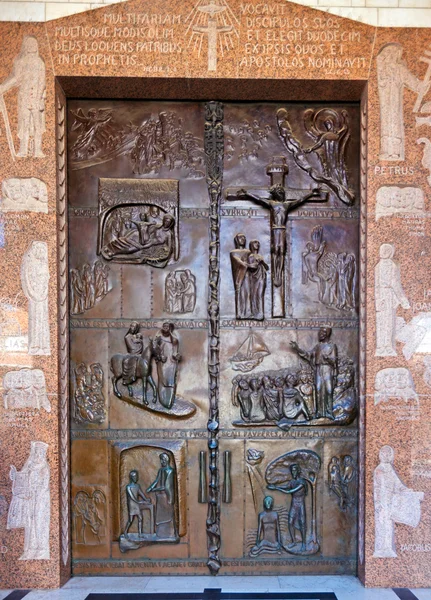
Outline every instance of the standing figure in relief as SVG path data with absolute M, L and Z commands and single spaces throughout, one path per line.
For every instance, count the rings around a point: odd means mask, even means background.
M 155 527 L 157 537 L 163 539 L 177 538 L 177 531 L 175 514 L 176 492 L 176 475 L 175 468 L 170 465 L 170 457 L 166 452 L 159 455 L 161 466 L 158 472 L 156 479 L 147 489 L 148 493 L 152 492 L 156 493 L 156 504 Z
M 48 250 L 46 242 L 34 241 L 30 246 L 24 255 L 21 266 L 21 282 L 24 293 L 28 300 L 29 355 L 51 355 L 48 304 L 48 285 L 49 281 Z
M 14 62 L 12 73 L 0 86 L 0 97 L 11 89 L 18 86 L 18 137 L 20 141 L 20 146 L 17 156 L 22 157 L 33 156 L 37 158 L 45 156 L 42 150 L 42 136 L 45 131 L 45 112 L 46 82 L 45 63 L 39 55 L 38 42 L 34 36 L 24 36 L 20 53 Z
M 382 244 L 380 247 L 380 260 L 375 268 L 375 295 L 376 317 L 376 356 L 397 356 L 395 344 L 396 328 L 396 312 L 399 305 L 406 309 L 410 308 L 409 302 L 402 288 L 400 270 L 398 265 L 393 259 L 395 249 L 393 245 L 389 244 Z
M 248 266 L 249 287 L 250 295 L 251 318 L 257 320 L 264 320 L 264 300 L 267 277 L 267 272 L 269 268 L 268 264 L 264 261 L 263 257 L 259 254 L 260 244 L 258 240 L 252 240 L 249 245 L 250 253 L 247 260 Z
M 235 297 L 236 319 L 247 319 L 251 317 L 250 306 L 250 295 L 248 271 L 248 258 L 250 254 L 250 250 L 246 249 L 246 236 L 240 232 L 234 237 L 235 250 L 230 251 L 231 266 L 235 292 Z
M 418 94 L 425 93 L 429 87 L 429 83 L 421 81 L 411 73 L 402 57 L 403 47 L 397 43 L 391 43 L 384 46 L 380 51 L 377 57 L 377 70 L 380 111 L 381 132 L 380 149 L 380 160 L 386 160 L 401 161 L 405 159 L 405 135 L 404 131 L 403 106 L 404 86 Z
M 24 551 L 19 560 L 46 560 L 50 559 L 49 538 L 50 516 L 50 469 L 46 456 L 48 448 L 47 443 L 31 441 L 30 456 L 19 473 L 15 467 L 11 465 L 10 476 L 12 483 L 12 499 L 9 509 L 7 523 L 7 529 L 24 528 Z
M 317 409 L 316 418 L 325 418 L 334 419 L 333 410 L 333 402 L 334 390 L 337 379 L 337 367 L 338 353 L 337 346 L 330 341 L 332 330 L 330 327 L 324 327 L 319 330 L 318 339 L 318 344 L 310 351 L 306 351 L 301 349 L 296 342 L 292 341 L 289 343 L 298 356 L 310 364 L 313 372 L 316 395 L 316 399 Z
M 129 483 L 126 487 L 126 492 L 128 516 L 128 520 L 125 528 L 124 535 L 127 537 L 129 530 L 136 515 L 138 522 L 138 531 L 139 535 L 143 535 L 143 526 L 142 505 L 147 504 L 151 504 L 151 500 L 145 495 L 138 481 L 139 479 L 139 473 L 136 469 L 129 472 Z
M 165 322 L 154 338 L 154 342 L 156 349 L 155 358 L 157 365 L 159 399 L 162 406 L 169 409 L 173 406 L 175 399 L 177 380 L 178 364 L 181 360 L 181 356 L 179 352 L 179 341 L 174 332 L 174 324 L 170 322 Z
M 411 490 L 402 483 L 393 465 L 394 461 L 394 449 L 387 445 L 381 448 L 379 454 L 380 463 L 374 471 L 373 483 L 374 487 L 375 531 L 375 544 L 374 557 L 384 558 L 397 557 L 395 542 L 395 523 L 401 523 L 416 528 L 421 518 L 421 503 L 424 497 L 424 493 Z

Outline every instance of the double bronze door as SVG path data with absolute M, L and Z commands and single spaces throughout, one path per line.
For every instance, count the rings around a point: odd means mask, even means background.
M 70 373 L 73 564 L 74 574 L 205 574 L 211 572 L 246 574 L 356 573 L 358 392 L 359 216 L 359 109 L 358 105 L 185 102 L 73 100 L 68 106 Z

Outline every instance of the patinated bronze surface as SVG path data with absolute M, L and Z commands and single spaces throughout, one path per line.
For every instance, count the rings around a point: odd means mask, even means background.
M 159 574 L 184 573 L 310 574 L 356 572 L 359 254 L 359 107 L 355 105 L 305 105 L 73 100 L 68 107 L 70 321 L 73 560 L 78 573 Z

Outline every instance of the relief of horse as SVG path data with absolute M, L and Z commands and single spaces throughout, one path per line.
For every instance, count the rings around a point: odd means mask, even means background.
M 158 393 L 157 388 L 151 373 L 152 361 L 153 357 L 158 356 L 157 347 L 152 338 L 150 338 L 148 346 L 143 351 L 141 355 L 136 355 L 135 381 L 141 380 L 143 388 L 143 402 L 146 406 L 150 405 L 147 399 L 147 387 L 149 383 L 153 393 L 153 403 L 156 403 L 158 399 Z M 123 378 L 123 360 L 135 355 L 125 354 L 115 354 L 111 359 L 110 369 L 113 374 L 112 379 L 113 389 L 116 396 L 121 399 L 123 397 L 118 388 L 118 381 Z M 130 398 L 133 398 L 133 390 L 132 383 L 127 385 Z

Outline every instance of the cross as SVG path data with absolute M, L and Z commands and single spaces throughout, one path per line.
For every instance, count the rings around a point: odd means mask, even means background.
M 217 38 L 218 34 L 231 32 L 233 30 L 233 26 L 217 26 L 217 15 L 226 10 L 227 7 L 218 5 L 215 0 L 209 0 L 209 5 L 198 7 L 198 10 L 209 15 L 207 26 L 194 26 L 193 31 L 198 33 L 207 34 L 208 36 L 208 71 L 217 71 Z
M 226 200 L 250 200 L 262 205 L 270 210 L 271 244 L 272 299 L 272 318 L 285 318 L 285 294 L 286 290 L 285 257 L 287 248 L 286 239 L 286 230 L 289 213 L 299 205 L 308 202 L 326 202 L 328 198 L 328 192 L 322 192 L 319 187 L 311 190 L 286 188 L 285 182 L 288 171 L 285 157 L 273 157 L 271 162 L 265 170 L 271 182 L 270 188 L 264 189 L 254 186 L 247 189 L 241 188 L 227 188 L 226 193 Z

